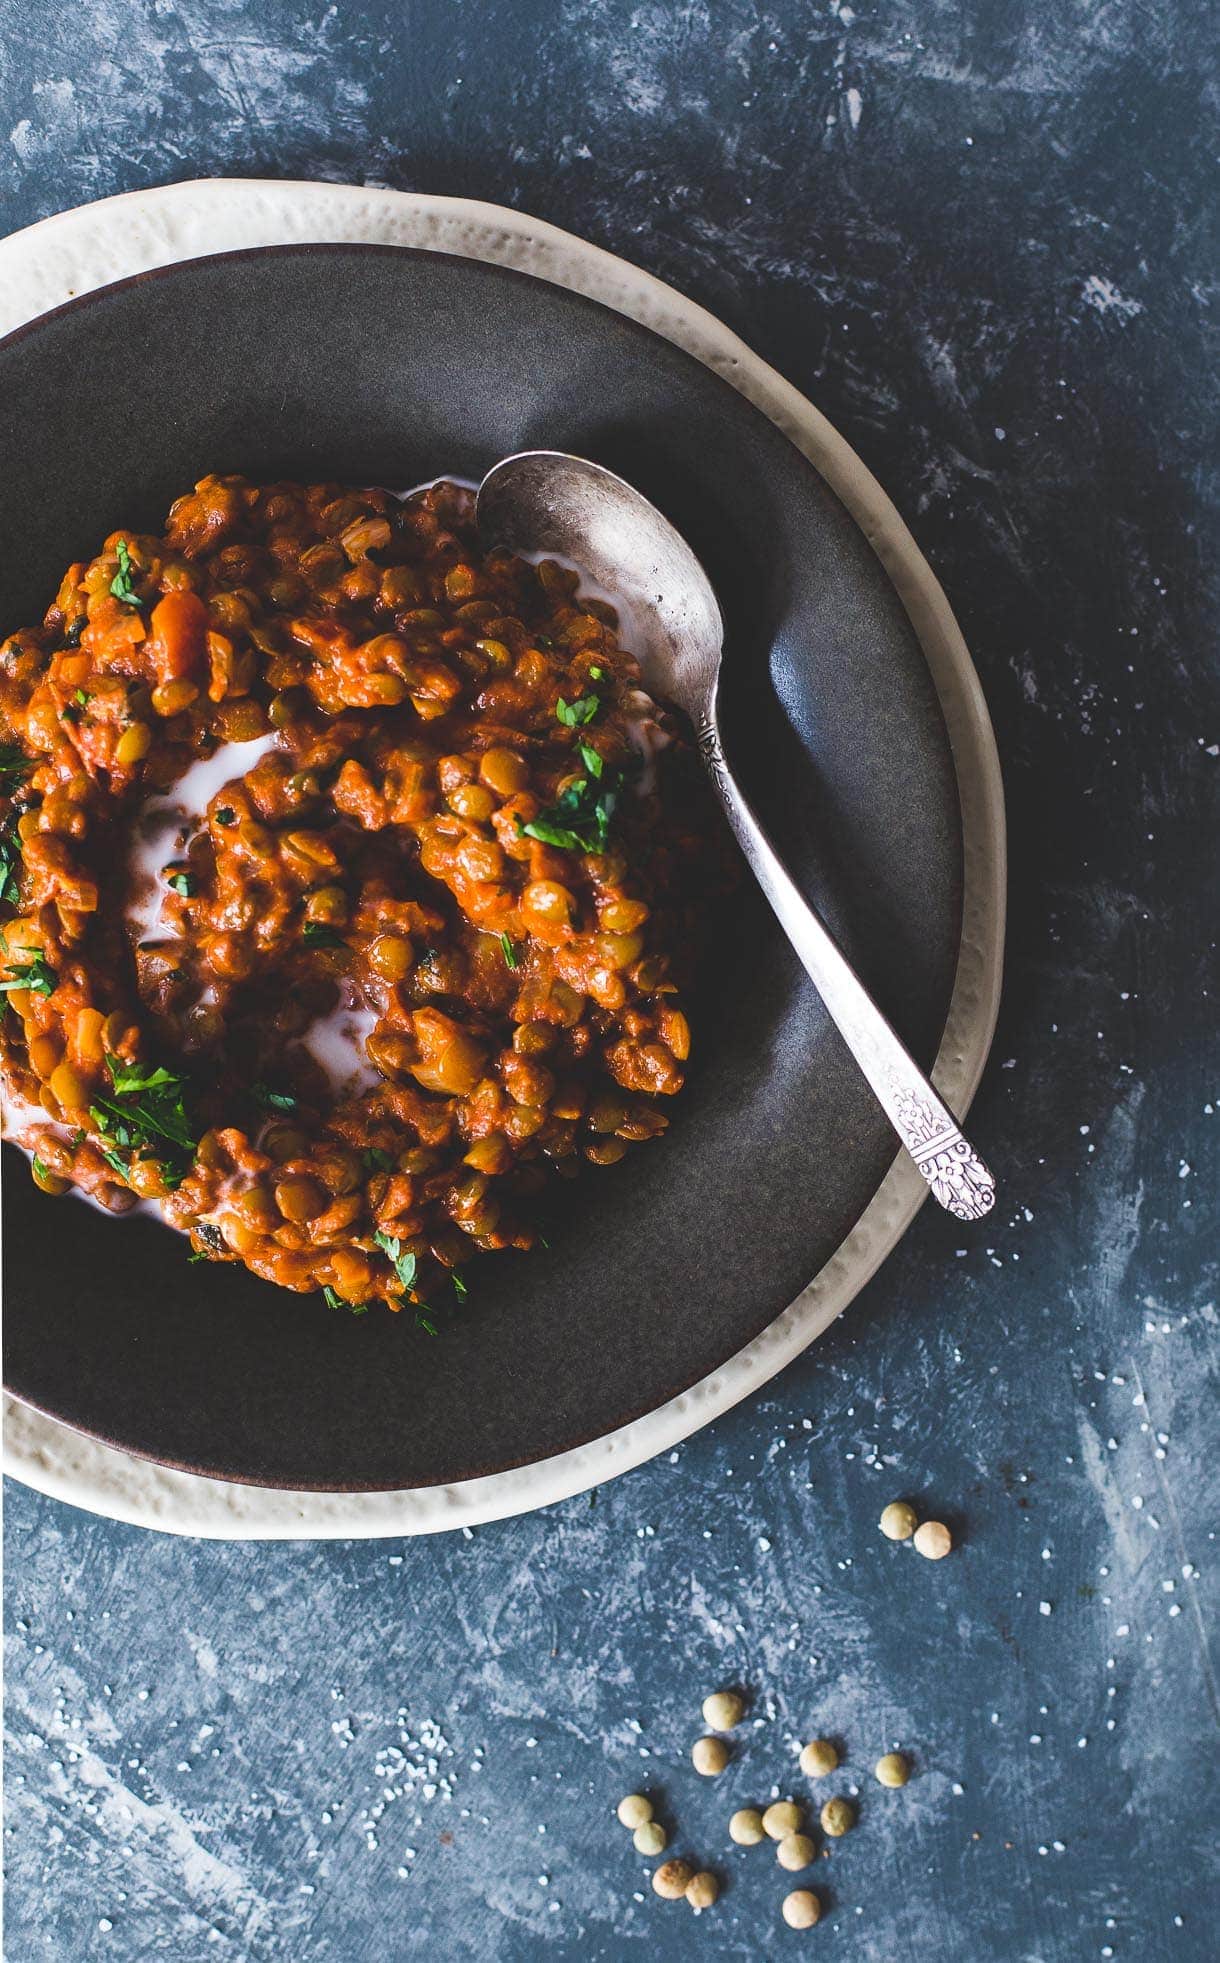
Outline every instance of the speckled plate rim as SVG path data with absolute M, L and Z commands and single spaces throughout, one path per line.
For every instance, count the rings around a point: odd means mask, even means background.
M 1006 856 L 1003 792 L 993 731 L 977 674 L 943 591 L 893 505 L 854 452 L 814 406 L 713 316 L 649 274 L 569 233 L 506 208 L 463 199 L 323 183 L 226 179 L 197 181 L 131 193 L 65 212 L 0 241 L 0 335 L 76 296 L 137 272 L 206 254 L 262 245 L 369 242 L 427 248 L 514 267 L 608 304 L 695 355 L 761 409 L 821 473 L 860 524 L 904 603 L 934 678 L 951 741 L 963 819 L 964 877 L 962 939 L 950 1009 L 933 1076 L 944 1097 L 964 1115 L 987 1059 L 998 1009 L 1003 956 Z M 897 1160 L 850 1234 L 793 1303 L 756 1339 L 711 1375 L 650 1414 L 577 1449 L 514 1470 L 451 1485 L 364 1493 L 296 1492 L 207 1479 L 130 1456 L 8 1397 L 4 1405 L 4 1471 L 48 1496 L 130 1524 L 204 1538 L 257 1539 L 398 1537 L 470 1526 L 536 1509 L 601 1484 L 669 1449 L 765 1384 L 816 1339 L 862 1288 L 905 1231 L 928 1194 L 908 1161 Z

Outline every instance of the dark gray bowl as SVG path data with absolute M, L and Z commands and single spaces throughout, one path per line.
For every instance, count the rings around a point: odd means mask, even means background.
M 955 779 L 934 686 L 904 611 L 866 539 L 813 469 L 757 410 L 695 360 L 621 315 L 563 289 L 495 266 L 400 248 L 336 246 L 267 249 L 212 257 L 122 282 L 61 309 L 0 343 L 0 633 L 41 616 L 65 567 L 120 525 L 156 528 L 172 498 L 210 470 L 407 485 L 447 471 L 476 478 L 504 452 L 547 445 L 590 455 L 637 483 L 685 531 L 714 577 L 728 623 L 725 737 L 746 786 L 794 869 L 917 1056 L 930 1065 L 946 1019 L 959 941 L 963 849 Z M 694 1067 L 666 1139 L 563 1191 L 549 1226 L 550 1251 L 476 1262 L 464 1320 L 436 1340 L 387 1315 L 356 1320 L 227 1268 L 186 1265 L 184 1241 L 152 1222 L 114 1223 L 75 1200 L 40 1196 L 18 1154 L 5 1147 L 5 1382 L 13 1392 L 63 1421 L 142 1455 L 229 1478 L 295 1487 L 384 1488 L 459 1480 L 558 1454 L 653 1409 L 732 1356 L 792 1300 L 858 1220 L 896 1152 L 890 1132 L 763 903 L 747 882 L 723 919 L 696 1004 Z

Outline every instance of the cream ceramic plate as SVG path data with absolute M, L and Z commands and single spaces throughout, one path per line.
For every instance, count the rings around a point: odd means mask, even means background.
M 1004 813 L 995 743 L 977 675 L 943 594 L 890 501 L 824 417 L 714 318 L 647 274 L 561 231 L 506 209 L 461 200 L 330 185 L 226 180 L 197 182 L 113 198 L 51 219 L 0 242 L 0 333 L 6 333 L 72 297 L 139 271 L 210 253 L 260 245 L 336 241 L 425 247 L 515 267 L 610 305 L 685 349 L 732 383 L 811 460 L 866 532 L 902 598 L 933 675 L 952 743 L 964 828 L 965 856 L 962 941 L 950 1014 L 934 1075 L 939 1089 L 959 1114 L 967 1109 L 986 1059 L 998 1006 L 1004 919 Z M 432 1532 L 525 1512 L 597 1485 L 671 1447 L 763 1384 L 804 1349 L 853 1298 L 908 1226 L 927 1193 L 909 1162 L 899 1161 L 832 1259 L 764 1333 L 712 1375 L 650 1414 L 577 1450 L 493 1476 L 446 1486 L 371 1493 L 293 1492 L 203 1479 L 121 1453 L 10 1400 L 5 1409 L 5 1470 L 49 1495 L 111 1517 L 197 1536 L 228 1538 L 369 1537 Z

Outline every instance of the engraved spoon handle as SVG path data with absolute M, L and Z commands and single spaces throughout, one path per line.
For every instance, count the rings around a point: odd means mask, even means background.
M 698 732 L 700 753 L 735 834 L 762 889 L 861 1070 L 914 1163 L 940 1205 L 961 1220 L 979 1219 L 989 1212 L 995 1201 L 995 1180 L 962 1134 L 957 1122 L 904 1047 L 777 856 L 727 764 L 714 720 L 703 721 Z

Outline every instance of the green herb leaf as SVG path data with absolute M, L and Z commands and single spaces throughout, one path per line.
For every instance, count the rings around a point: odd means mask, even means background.
M 600 665 L 591 665 L 588 672 L 591 679 L 599 681 L 603 681 L 607 678 L 606 671 Z
M 50 1169 L 36 1152 L 32 1157 L 31 1164 L 32 1173 L 37 1177 L 50 1177 Z
M 129 1162 L 124 1160 L 113 1150 L 99 1140 L 99 1151 L 106 1162 L 124 1182 L 128 1183 Z
M 316 947 L 331 949 L 347 949 L 348 944 L 336 930 L 325 923 L 311 920 L 306 922 L 303 929 L 303 938 L 306 945 Z
M 33 762 L 16 743 L 0 743 L 0 791 L 9 793 L 27 779 L 34 767 Z
M 182 897 L 191 897 L 196 893 L 197 888 L 194 876 L 186 872 L 179 872 L 167 875 L 167 884 Z
M 450 1277 L 455 1293 L 462 1302 L 467 1299 L 469 1293 L 468 1286 L 459 1272 L 453 1271 Z
M 393 1156 L 382 1148 L 370 1147 L 363 1150 L 362 1159 L 366 1170 L 372 1172 L 387 1172 L 393 1169 L 395 1162 Z
M 578 747 L 579 753 L 586 768 L 594 779 L 601 779 L 604 771 L 604 759 L 592 746 L 584 742 L 579 742 Z
M 58 974 L 48 964 L 42 955 L 36 954 L 24 965 L 10 965 L 5 972 L 10 979 L 0 981 L 0 992 L 7 993 L 23 989 L 46 996 L 51 995 L 58 983 Z
M 374 1235 L 375 1242 L 387 1255 L 404 1290 L 409 1292 L 415 1285 L 418 1264 L 416 1255 L 412 1252 L 403 1253 L 401 1240 L 378 1230 Z
M 511 970 L 516 971 L 519 965 L 516 950 L 511 938 L 507 932 L 503 932 L 500 936 L 500 943 L 506 965 Z
M 141 607 L 141 602 L 132 585 L 132 562 L 126 540 L 120 539 L 116 548 L 119 570 L 110 582 L 110 593 L 124 604 L 137 608 Z
M 298 1101 L 294 1095 L 276 1091 L 260 1081 L 251 1085 L 249 1093 L 256 1103 L 267 1109 L 289 1112 L 296 1110 Z
M 216 824 L 227 828 L 232 827 L 236 822 L 236 814 L 232 807 L 224 806 L 217 809 L 215 813 Z
M 17 813 L 11 810 L 7 818 L 0 825 L 0 902 L 16 903 L 19 891 L 19 874 L 22 858 L 22 846 L 17 830 Z
M 595 694 L 579 699 L 571 704 L 566 703 L 562 697 L 558 699 L 556 706 L 556 714 L 559 721 L 568 728 L 574 728 L 590 723 L 598 712 L 600 705 L 600 698 Z
M 438 1330 L 435 1324 L 421 1307 L 416 1311 L 415 1322 L 418 1327 L 435 1338 L 438 1334 Z
M 524 824 L 517 819 L 518 832 L 563 849 L 599 854 L 606 850 L 610 820 L 616 806 L 618 776 L 604 778 L 601 784 L 586 778 L 577 779 L 562 792 L 555 805 L 540 812 L 536 819 Z
M 197 1141 L 183 1101 L 187 1080 L 162 1066 L 151 1067 L 138 1063 L 131 1063 L 107 1054 L 106 1062 L 116 1095 L 112 1098 L 96 1093 L 90 1112 L 95 1122 L 120 1148 L 155 1147 L 160 1139 L 167 1140 L 181 1152 L 193 1155 Z
M 89 693 L 82 687 L 78 687 L 74 692 L 74 699 L 76 703 L 82 707 L 86 706 L 91 699 Z
M 518 818 L 518 828 L 521 833 L 534 838 L 541 842 L 566 850 L 587 850 L 583 839 L 572 829 L 552 822 L 545 813 L 523 825 Z

